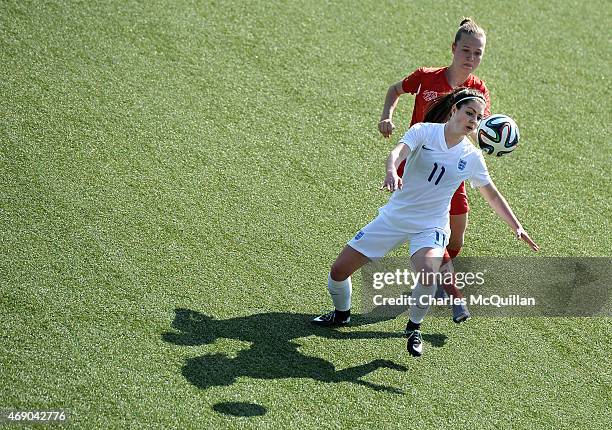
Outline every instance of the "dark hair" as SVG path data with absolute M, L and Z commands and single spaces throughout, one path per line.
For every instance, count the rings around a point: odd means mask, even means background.
M 461 38 L 463 34 L 476 37 L 481 36 L 486 39 L 486 35 L 484 30 L 478 25 L 476 23 L 472 18 L 467 17 L 462 20 L 460 24 L 459 28 L 455 36 L 454 43 L 458 43 Z
M 483 101 L 486 105 L 486 100 L 484 96 L 480 91 L 470 88 L 457 88 L 451 92 L 435 100 L 426 112 L 423 122 L 438 123 L 443 123 L 448 121 L 452 107 L 455 105 L 458 109 L 465 103 L 470 100 L 474 99 L 470 97 L 477 97 Z

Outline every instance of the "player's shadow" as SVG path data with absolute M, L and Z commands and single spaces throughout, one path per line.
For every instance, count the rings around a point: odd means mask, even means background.
M 177 345 L 190 346 L 210 344 L 222 338 L 251 342 L 251 347 L 242 350 L 233 358 L 221 353 L 215 353 L 187 359 L 182 371 L 186 379 L 195 386 L 204 389 L 215 386 L 229 386 L 242 376 L 264 379 L 295 378 L 309 378 L 328 383 L 348 382 L 378 390 L 399 394 L 404 393 L 399 389 L 362 380 L 364 376 L 380 368 L 387 368 L 405 372 L 407 368 L 388 360 L 379 359 L 360 365 L 340 370 L 336 370 L 333 364 L 321 358 L 305 355 L 298 351 L 299 344 L 291 340 L 314 335 L 330 339 L 374 339 L 403 338 L 402 332 L 356 331 L 341 331 L 316 326 L 310 323 L 313 315 L 289 313 L 265 313 L 220 320 L 192 310 L 179 308 L 175 310 L 176 314 L 172 326 L 176 331 L 164 333 L 162 337 L 164 341 Z M 440 347 L 445 343 L 446 335 L 424 335 L 424 340 L 434 346 Z M 365 319 L 357 316 L 356 321 L 351 327 L 373 322 L 376 318 Z M 400 342 L 397 347 L 406 347 Z

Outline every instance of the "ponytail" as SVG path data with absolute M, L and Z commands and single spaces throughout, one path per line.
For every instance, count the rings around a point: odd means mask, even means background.
M 475 37 L 482 37 L 486 39 L 486 33 L 472 18 L 468 17 L 464 17 L 461 22 L 455 36 L 454 43 L 458 43 L 461 38 L 463 34 Z

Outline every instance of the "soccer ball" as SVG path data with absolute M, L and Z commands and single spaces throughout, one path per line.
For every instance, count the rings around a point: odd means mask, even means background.
M 518 127 L 513 119 L 503 114 L 495 114 L 483 119 L 478 126 L 477 133 L 478 143 L 483 152 L 495 156 L 500 156 L 511 153 L 518 145 L 520 136 Z

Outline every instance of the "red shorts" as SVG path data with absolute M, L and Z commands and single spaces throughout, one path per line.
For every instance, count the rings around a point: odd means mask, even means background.
M 450 211 L 450 215 L 461 215 L 469 213 L 469 206 L 464 182 L 463 181 L 451 198 Z M 400 177 L 403 176 L 404 168 L 405 164 L 405 160 L 403 160 L 398 167 L 397 173 Z

